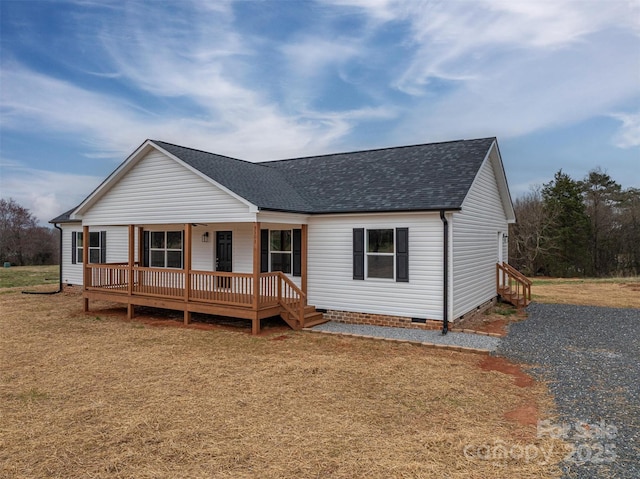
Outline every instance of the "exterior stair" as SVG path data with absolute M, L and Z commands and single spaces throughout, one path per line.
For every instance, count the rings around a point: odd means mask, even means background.
M 299 330 L 303 328 L 315 326 L 326 322 L 329 320 L 324 319 L 324 315 L 320 312 L 318 312 L 314 306 L 307 305 L 304 309 L 304 316 L 302 321 L 301 321 L 288 311 L 283 309 L 280 314 L 283 320 L 294 330 Z
M 507 302 L 519 309 L 524 308 L 530 304 L 531 300 L 531 288 L 532 282 L 525 276 L 507 263 L 496 263 L 496 283 L 497 293 L 503 301 Z

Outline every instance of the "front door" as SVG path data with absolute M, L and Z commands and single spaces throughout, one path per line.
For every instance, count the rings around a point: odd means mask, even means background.
M 218 231 L 216 234 L 216 271 L 223 272 L 232 272 L 232 231 Z M 230 287 L 230 278 L 218 278 L 218 286 L 223 287 Z

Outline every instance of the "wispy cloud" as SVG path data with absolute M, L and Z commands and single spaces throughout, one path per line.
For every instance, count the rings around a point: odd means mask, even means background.
M 147 137 L 164 139 L 255 160 L 327 151 L 335 140 L 349 133 L 353 123 L 367 114 L 389 117 L 378 108 L 315 111 L 307 104 L 284 109 L 270 99 L 271 93 L 260 85 L 260 78 L 252 68 L 252 62 L 261 54 L 247 44 L 233 27 L 231 10 L 222 6 L 213 9 L 201 2 L 190 3 L 170 17 L 162 9 L 149 9 L 147 4 L 132 2 L 122 7 L 120 15 L 124 21 L 85 26 L 99 28 L 98 32 L 79 31 L 87 46 L 104 54 L 104 73 L 96 74 L 126 84 L 127 88 L 147 94 L 151 98 L 143 108 L 114 92 L 87 89 L 79 85 L 34 71 L 17 62 L 2 71 L 2 128 L 27 130 L 41 128 L 82 137 L 92 157 L 109 156 L 121 157 Z M 328 48 L 317 48 L 315 58 L 310 57 L 303 69 L 320 68 L 337 55 Z M 305 43 L 289 49 L 289 54 L 302 59 Z M 342 60 L 349 56 L 349 48 L 343 48 Z
M 6 159 L 1 159 L 3 173 L 1 182 L 3 198 L 13 198 L 21 205 L 29 210 L 41 223 L 45 223 L 67 210 L 79 204 L 93 187 L 97 187 L 102 179 L 94 176 L 54 172 L 26 167 L 19 162 Z
M 498 131 L 502 137 L 520 135 L 597 116 L 638 95 L 640 75 L 629 75 L 629 64 L 636 64 L 635 72 L 640 71 L 640 56 L 629 45 L 637 45 L 640 34 L 640 4 L 615 0 L 607 3 L 564 0 L 549 2 L 528 2 L 504 0 L 486 0 L 475 2 L 421 2 L 410 0 L 394 0 L 371 2 L 356 0 L 334 0 L 328 2 L 354 8 L 368 16 L 373 27 L 381 29 L 395 22 L 407 23 L 410 34 L 405 40 L 411 48 L 407 67 L 397 73 L 392 85 L 416 99 L 396 131 L 407 139 L 425 131 L 433 139 L 489 134 Z M 628 133 L 622 132 L 620 138 L 628 138 Z M 629 121 L 625 120 L 622 127 L 627 129 Z

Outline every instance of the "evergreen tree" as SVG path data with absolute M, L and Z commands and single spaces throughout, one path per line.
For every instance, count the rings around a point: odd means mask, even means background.
M 586 211 L 590 221 L 590 229 L 589 246 L 592 271 L 588 271 L 588 275 L 603 276 L 616 272 L 617 266 L 617 255 L 620 249 L 620 225 L 619 221 L 621 194 L 621 186 L 599 168 L 589 172 L 582 184 L 584 193 L 584 200 Z
M 574 180 L 568 175 L 559 170 L 552 181 L 543 185 L 542 193 L 547 215 L 553 220 L 545 246 L 547 252 L 545 263 L 547 272 L 554 276 L 583 276 L 591 270 L 591 263 L 589 255 L 588 242 L 590 230 L 590 224 L 583 199 L 583 188 L 580 182 Z

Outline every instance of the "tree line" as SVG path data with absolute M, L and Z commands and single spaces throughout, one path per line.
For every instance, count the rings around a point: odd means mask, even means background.
M 59 260 L 60 237 L 58 231 L 52 228 L 39 226 L 37 220 L 28 209 L 21 206 L 13 199 L 0 199 L 0 264 L 9 263 L 14 266 L 58 264 Z
M 575 180 L 561 170 L 556 173 L 552 181 L 536 188 L 514 201 L 517 222 L 509 227 L 509 262 L 528 276 L 542 275 L 563 277 L 582 276 L 595 277 L 640 275 L 640 188 L 624 189 L 600 168 L 590 171 L 583 180 Z M 17 266 L 56 264 L 59 258 L 59 233 L 55 229 L 40 226 L 31 212 L 12 199 L 0 199 L 0 263 L 8 262 Z
M 561 170 L 556 173 L 552 181 L 534 189 L 514 202 L 517 223 L 510 226 L 509 239 L 509 262 L 528 276 L 541 275 L 563 277 L 580 277 L 630 276 L 640 274 L 640 189 L 631 187 L 625 190 L 605 172 L 598 168 L 589 172 L 583 180 L 575 180 Z

